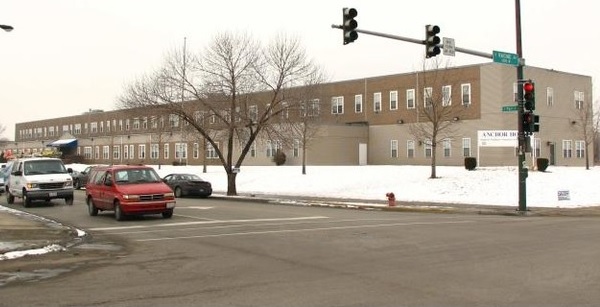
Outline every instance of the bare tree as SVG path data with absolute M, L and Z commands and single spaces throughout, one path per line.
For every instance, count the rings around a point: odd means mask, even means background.
M 576 114 L 577 120 L 574 121 L 574 127 L 579 131 L 580 135 L 584 142 L 586 166 L 586 170 L 590 170 L 589 153 L 589 146 L 593 144 L 598 132 L 598 117 L 594 116 L 594 112 L 593 103 L 587 101 L 581 101 L 581 103 L 576 106 Z
M 409 125 L 409 131 L 418 141 L 431 150 L 431 169 L 430 178 L 437 178 L 436 167 L 437 149 L 438 145 L 446 141 L 450 141 L 456 137 L 456 123 L 464 109 L 460 102 L 456 103 L 451 102 L 451 87 L 458 88 L 459 83 L 454 86 L 445 75 L 446 69 L 440 69 L 440 60 L 434 59 L 434 68 L 429 72 L 423 73 L 423 100 L 416 103 L 418 115 L 417 122 Z
M 286 107 L 283 103 L 288 92 L 294 87 L 305 85 L 319 69 L 307 56 L 298 39 L 279 34 L 269 45 L 262 45 L 246 34 L 220 33 L 204 51 L 196 56 L 175 52 L 168 57 L 165 66 L 153 74 L 145 76 L 128 86 L 119 100 L 121 108 L 144 107 L 157 107 L 176 115 L 186 122 L 205 140 L 210 153 L 222 163 L 227 175 L 227 195 L 237 195 L 236 181 L 237 169 L 241 166 L 253 143 L 263 134 L 267 135 L 276 129 L 276 119 Z M 201 117 L 199 112 L 205 112 L 206 117 Z M 235 150 L 235 145 L 239 145 L 240 151 Z

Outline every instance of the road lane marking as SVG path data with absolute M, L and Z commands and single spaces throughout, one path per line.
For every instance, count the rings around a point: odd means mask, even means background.
M 475 223 L 476 222 L 467 220 L 465 221 L 432 222 L 421 222 L 380 224 L 370 225 L 339 226 L 333 227 L 326 227 L 302 229 L 273 230 L 265 231 L 239 232 L 235 233 L 217 234 L 207 235 L 187 236 L 173 237 L 161 238 L 139 239 L 134 241 L 141 242 L 165 241 L 168 240 L 191 239 L 220 237 L 253 235 L 267 234 L 288 233 L 301 232 L 318 231 L 341 230 L 349 229 L 372 228 L 390 227 L 399 226 L 409 226 L 432 225 L 457 224 Z
M 227 220 L 216 220 L 202 221 L 188 222 L 172 223 L 164 224 L 142 225 L 125 226 L 107 227 L 99 227 L 86 229 L 89 231 L 107 231 L 116 230 L 139 229 L 144 228 L 167 227 L 179 226 L 198 225 L 206 224 L 229 223 L 239 223 L 258 222 L 281 221 L 309 220 L 314 219 L 327 219 L 330 217 L 322 216 L 311 216 L 307 217 L 285 218 L 254 219 Z

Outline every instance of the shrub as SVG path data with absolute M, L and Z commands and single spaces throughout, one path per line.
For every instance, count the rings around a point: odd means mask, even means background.
M 538 171 L 545 172 L 549 164 L 549 159 L 545 158 L 537 158 L 536 164 L 537 166 Z
M 184 161 L 180 161 L 176 160 L 172 162 L 172 165 L 175 166 L 184 166 L 188 164 Z
M 476 159 L 475 157 L 465 157 L 464 162 L 465 168 L 470 171 L 473 170 L 475 170 L 477 164 Z
M 284 152 L 280 150 L 277 150 L 273 158 L 273 162 L 278 166 L 285 164 L 286 160 L 286 156 Z

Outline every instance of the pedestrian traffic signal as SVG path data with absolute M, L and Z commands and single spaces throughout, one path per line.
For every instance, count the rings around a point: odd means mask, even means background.
M 440 31 L 439 26 L 435 25 L 426 25 L 426 37 L 425 41 L 426 53 L 426 58 L 436 57 L 441 51 L 438 45 L 441 41 L 437 35 Z
M 523 94 L 524 108 L 531 111 L 535 110 L 535 86 L 534 82 L 530 81 L 527 81 L 523 83 Z
M 343 21 L 342 25 L 343 35 L 343 45 L 354 42 L 358 37 L 358 33 L 355 31 L 358 25 L 356 20 L 354 19 L 357 15 L 357 10 L 353 8 L 343 8 Z

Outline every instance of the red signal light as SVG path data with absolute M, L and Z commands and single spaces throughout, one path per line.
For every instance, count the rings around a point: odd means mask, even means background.
M 533 92 L 534 90 L 534 84 L 530 82 L 527 82 L 523 84 L 523 88 L 525 92 Z

